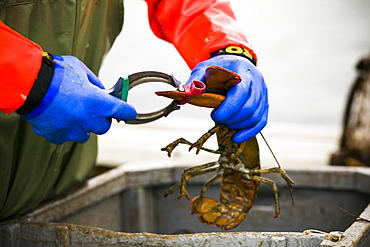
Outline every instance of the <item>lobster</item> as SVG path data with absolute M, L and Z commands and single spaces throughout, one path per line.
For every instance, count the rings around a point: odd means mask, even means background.
M 236 143 L 231 139 L 237 130 L 228 129 L 224 124 L 217 124 L 200 137 L 194 144 L 183 138 L 177 139 L 160 150 L 166 151 L 169 157 L 174 149 L 180 144 L 185 144 L 190 146 L 189 151 L 196 147 L 196 155 L 201 150 L 220 155 L 218 160 L 204 164 L 187 168 L 183 171 L 180 182 L 171 187 L 164 196 L 166 197 L 179 189 L 180 193 L 178 197 L 179 201 L 184 196 L 190 200 L 190 196 L 186 187 L 187 183 L 192 177 L 212 172 L 216 173 L 210 179 L 205 182 L 201 189 L 200 194 L 191 200 L 190 207 L 192 214 L 198 214 L 200 222 L 217 227 L 224 231 L 232 229 L 238 226 L 246 217 L 249 210 L 251 209 L 256 198 L 260 183 L 271 185 L 274 195 L 275 207 L 274 218 L 280 217 L 280 211 L 278 189 L 274 181 L 267 178 L 262 177 L 261 174 L 268 173 L 279 173 L 287 183 L 291 192 L 294 182 L 280 166 L 265 169 L 261 169 L 260 164 L 258 143 L 256 137 L 254 137 L 242 143 Z M 235 85 L 242 80 L 239 75 L 218 66 L 211 66 L 206 69 L 205 78 L 206 90 L 201 95 L 192 95 L 188 97 L 187 102 L 198 106 L 215 108 L 221 104 L 225 97 L 226 92 L 229 87 Z M 204 196 L 207 188 L 219 178 L 222 178 L 220 193 L 219 202 L 214 199 Z M 158 95 L 174 99 L 180 102 L 183 100 L 184 92 L 178 91 L 164 91 L 155 93 Z M 214 134 L 217 134 L 218 149 L 214 150 L 203 147 L 204 143 Z

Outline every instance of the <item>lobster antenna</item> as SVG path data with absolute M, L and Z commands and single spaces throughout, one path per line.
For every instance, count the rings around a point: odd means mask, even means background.
M 267 142 L 267 141 L 263 134 L 261 133 L 263 132 L 259 132 L 261 136 L 266 144 L 271 153 L 279 168 L 281 168 L 280 164 L 277 159 L 268 143 Z M 292 192 L 292 188 L 290 185 L 289 188 L 290 186 L 289 190 L 292 202 L 293 207 L 294 205 L 294 200 Z
M 270 146 L 262 133 L 263 132 L 259 132 L 259 133 L 263 139 L 271 153 L 279 168 L 281 168 L 280 163 L 279 163 Z

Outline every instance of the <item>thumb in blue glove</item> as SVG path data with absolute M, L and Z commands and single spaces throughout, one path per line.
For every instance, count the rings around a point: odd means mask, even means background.
M 193 69 L 189 78 L 186 84 L 190 84 L 194 80 L 199 80 L 204 82 L 205 70 L 210 66 L 218 66 L 229 70 L 241 76 L 242 80 L 239 84 L 230 88 L 227 93 L 226 97 L 222 104 L 216 109 L 212 111 L 211 116 L 214 121 L 218 124 L 224 124 L 231 129 L 239 129 L 233 137 L 233 140 L 238 143 L 244 142 L 257 134 L 264 128 L 267 123 L 268 113 L 268 101 L 267 88 L 261 73 L 250 60 L 241 56 L 228 54 L 226 55 L 218 55 L 200 63 Z
M 110 129 L 112 118 L 126 121 L 135 119 L 136 115 L 135 109 L 130 105 L 110 95 L 103 91 L 104 87 L 97 77 L 79 60 L 75 57 L 71 56 L 60 56 L 54 55 L 54 73 L 49 87 L 44 97 L 39 105 L 29 113 L 22 116 L 33 126 L 34 133 L 44 137 L 49 141 L 55 144 L 61 144 L 67 141 L 75 141 L 81 143 L 86 142 L 89 138 L 90 132 L 98 134 L 103 134 Z

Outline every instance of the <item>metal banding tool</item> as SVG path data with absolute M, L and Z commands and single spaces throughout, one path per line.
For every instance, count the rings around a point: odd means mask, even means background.
M 180 82 L 171 75 L 166 74 L 161 72 L 153 71 L 144 71 L 129 75 L 126 79 L 120 78 L 119 79 L 114 86 L 105 91 L 111 95 L 121 99 L 126 102 L 127 100 L 128 91 L 138 85 L 147 83 L 158 82 L 167 84 L 171 85 L 176 88 L 180 88 Z M 159 110 L 153 112 L 147 113 L 138 113 L 136 119 L 129 121 L 125 121 L 125 123 L 130 124 L 141 124 L 148 123 L 167 116 L 172 112 L 181 108 L 178 105 L 179 101 L 173 100 L 170 104 L 163 108 Z

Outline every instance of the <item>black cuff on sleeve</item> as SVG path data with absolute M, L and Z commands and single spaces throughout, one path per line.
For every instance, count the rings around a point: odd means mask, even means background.
M 228 46 L 224 48 L 223 48 L 211 53 L 211 57 L 217 56 L 220 55 L 236 55 L 244 57 L 248 59 L 255 65 L 256 65 L 257 61 L 247 49 L 241 47 L 235 46 Z
M 54 72 L 54 63 L 49 59 L 53 57 L 49 53 L 48 56 L 44 56 L 42 59 L 42 63 L 41 68 L 28 96 L 23 105 L 15 111 L 19 114 L 25 115 L 33 111 L 41 102 L 48 90 L 52 80 Z

